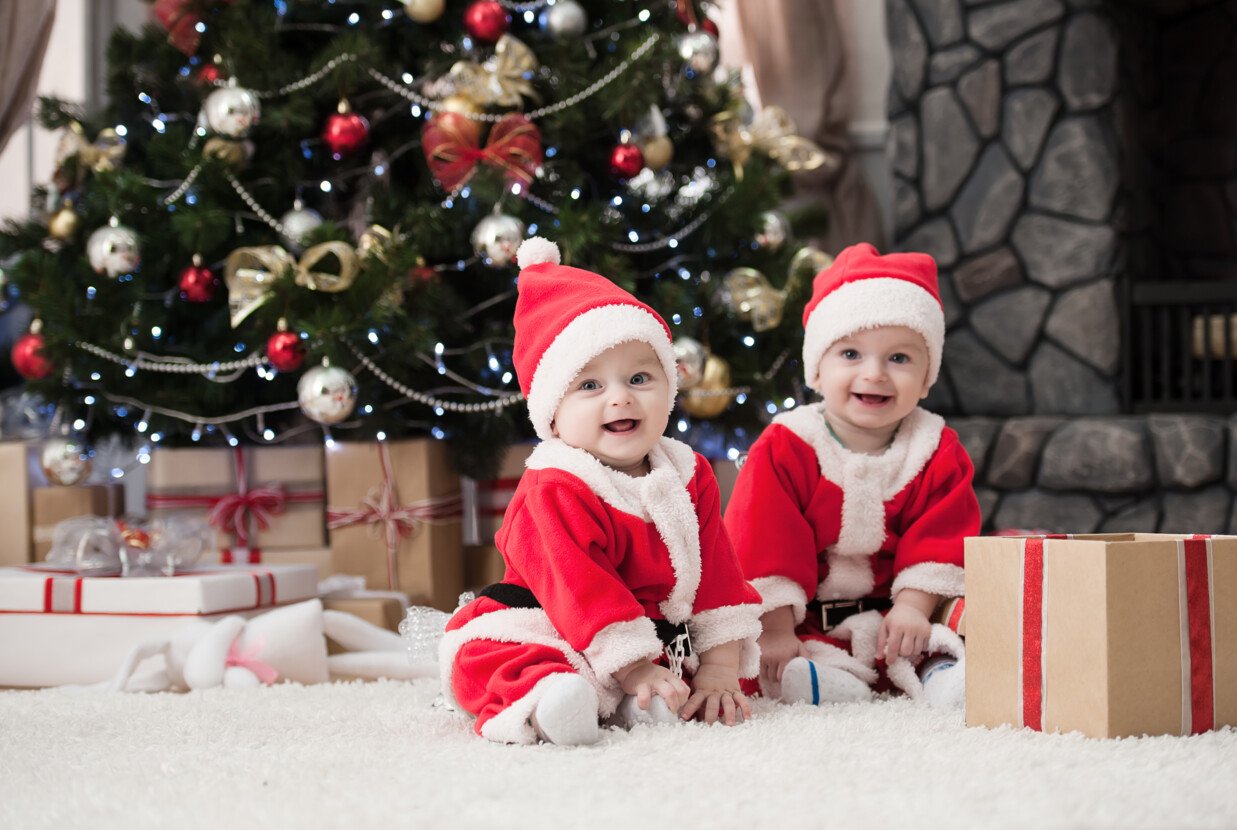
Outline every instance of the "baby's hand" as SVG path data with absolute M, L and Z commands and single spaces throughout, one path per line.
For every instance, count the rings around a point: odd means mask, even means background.
M 900 655 L 907 658 L 912 658 L 926 651 L 931 629 L 931 625 L 926 615 L 919 609 L 908 603 L 896 602 L 884 618 L 878 634 L 877 647 L 877 656 L 884 656 L 886 664 L 890 664 Z
M 687 700 L 690 690 L 686 683 L 667 668 L 653 663 L 644 659 L 613 673 L 625 693 L 636 697 L 638 706 L 644 710 L 648 711 L 654 692 L 662 697 L 671 711 L 678 712 Z
M 807 656 L 804 647 L 792 628 L 788 629 L 764 629 L 758 640 L 760 651 L 760 674 L 763 682 L 767 688 L 773 688 L 775 683 L 780 683 L 782 672 L 789 661 L 799 656 Z
M 680 715 L 685 721 L 702 714 L 705 724 L 711 724 L 719 720 L 719 710 L 721 719 L 728 727 L 751 718 L 750 705 L 746 697 L 740 690 L 738 674 L 733 667 L 702 663 L 692 679 L 693 691 Z

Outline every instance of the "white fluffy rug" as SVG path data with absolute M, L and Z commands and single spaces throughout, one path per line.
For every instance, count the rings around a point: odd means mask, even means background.
M 1017 731 L 965 729 L 960 715 L 935 712 L 900 699 L 817 709 L 758 703 L 753 721 L 733 729 L 689 725 L 610 732 L 599 746 L 578 749 L 498 746 L 473 736 L 466 719 L 433 705 L 437 689 L 432 681 L 291 686 L 172 695 L 83 694 L 55 690 L 0 692 L 0 827 L 487 827 L 734 827 L 739 828 L 1018 827 L 1237 827 L 1237 729 L 1194 737 L 1107 741 Z

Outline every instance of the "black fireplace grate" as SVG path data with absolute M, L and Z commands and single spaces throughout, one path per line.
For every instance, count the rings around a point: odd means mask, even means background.
M 1237 280 L 1197 282 L 1154 282 L 1132 281 L 1126 285 L 1123 395 L 1127 412 L 1186 411 L 1225 413 L 1237 411 Z

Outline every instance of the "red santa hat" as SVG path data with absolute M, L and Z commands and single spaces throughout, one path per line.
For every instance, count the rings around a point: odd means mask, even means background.
M 945 333 L 944 313 L 939 294 L 936 263 L 930 255 L 919 253 L 898 253 L 881 255 L 867 242 L 845 248 L 830 266 L 815 276 L 812 297 L 804 310 L 803 366 L 807 384 L 818 391 L 818 370 L 821 359 L 832 344 L 838 340 L 863 330 L 885 326 L 904 326 L 918 332 L 926 343 L 929 356 L 928 385 L 935 383 L 939 373 Z
M 536 236 L 523 242 L 516 253 L 519 267 L 518 296 L 514 319 L 515 332 L 513 360 L 531 420 L 539 438 L 552 438 L 551 422 L 573 379 L 586 364 L 608 349 L 626 342 L 643 341 L 654 349 L 669 382 L 667 410 L 672 409 L 677 391 L 677 374 L 670 330 L 662 318 L 652 309 L 604 277 L 586 270 L 560 265 L 560 255 L 556 244 Z

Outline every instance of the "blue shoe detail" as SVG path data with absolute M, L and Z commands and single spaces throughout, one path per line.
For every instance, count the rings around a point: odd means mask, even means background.
M 813 705 L 819 705 L 820 701 L 820 694 L 817 670 L 814 662 L 808 660 L 811 681 L 812 697 L 811 701 Z

